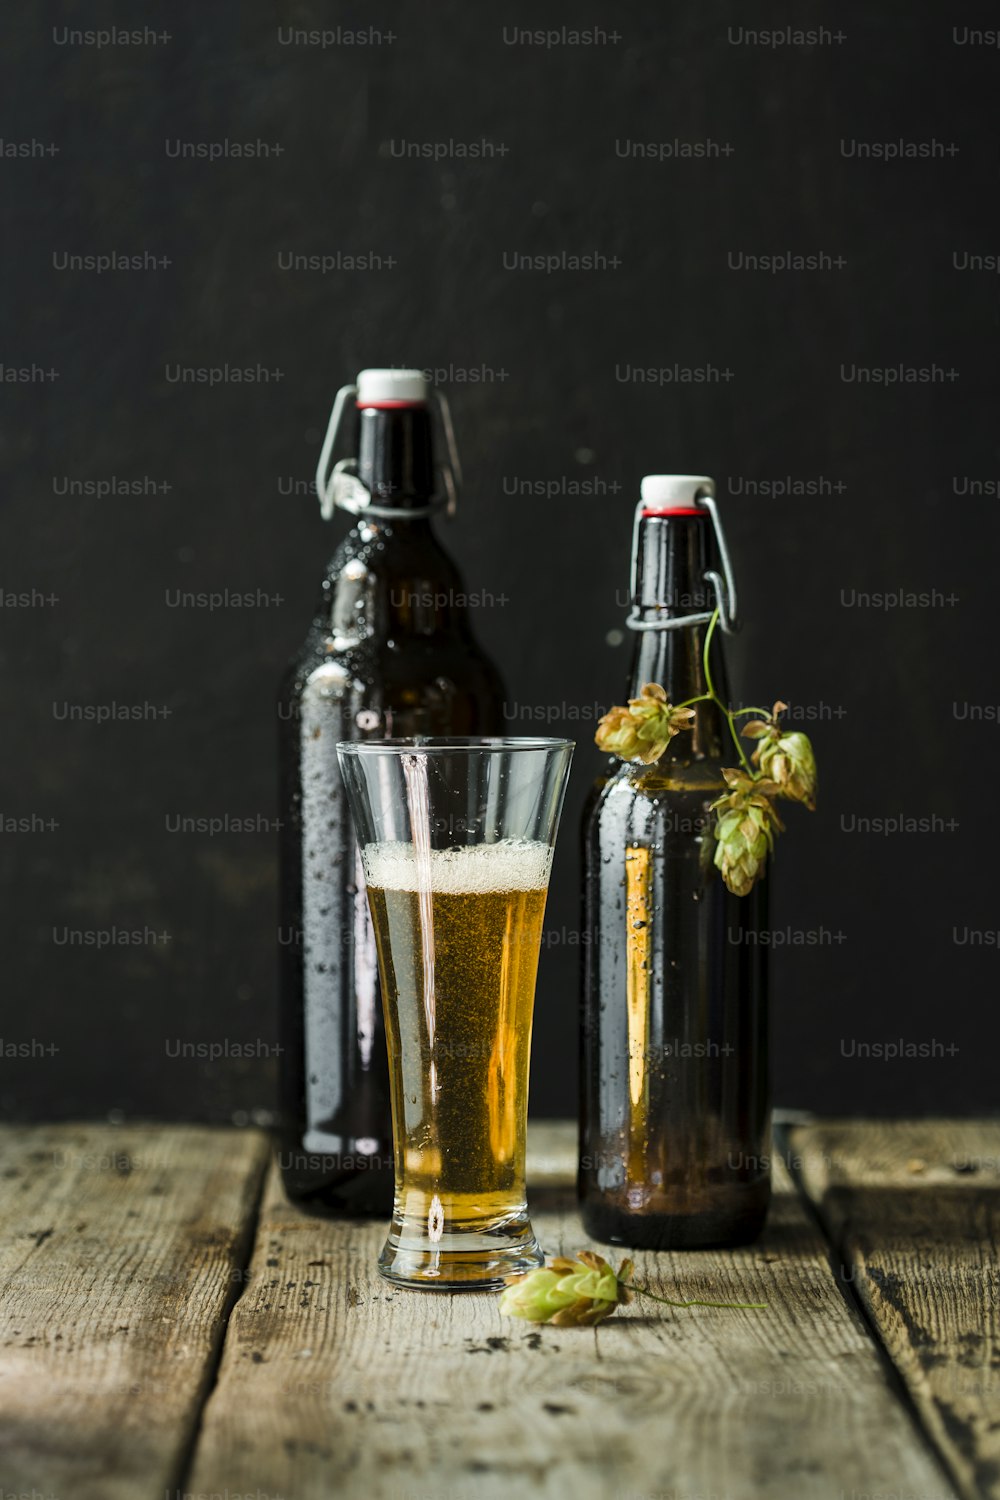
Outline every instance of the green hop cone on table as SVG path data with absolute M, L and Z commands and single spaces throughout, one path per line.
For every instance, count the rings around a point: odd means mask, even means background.
M 573 1259 L 563 1256 L 555 1257 L 545 1266 L 521 1275 L 509 1277 L 498 1307 L 502 1314 L 535 1323 L 549 1323 L 558 1327 L 581 1327 L 594 1326 L 612 1315 L 619 1307 L 632 1301 L 634 1293 L 676 1308 L 699 1306 L 720 1308 L 763 1309 L 767 1304 L 695 1300 L 679 1301 L 664 1297 L 632 1283 L 633 1261 L 623 1260 L 617 1273 L 598 1253 L 583 1250 Z
M 594 1252 L 580 1251 L 577 1260 L 556 1256 L 547 1266 L 508 1280 L 508 1286 L 501 1296 L 500 1313 L 534 1322 L 548 1322 L 560 1327 L 593 1325 L 611 1315 L 619 1305 L 631 1301 L 631 1294 L 621 1283 L 631 1275 L 632 1262 L 623 1260 L 617 1275 L 606 1261 Z
M 600 719 L 595 738 L 598 747 L 624 760 L 640 760 L 645 764 L 651 764 L 660 758 L 675 735 L 691 726 L 696 715 L 692 708 L 675 707 L 668 702 L 664 689 L 657 684 L 645 684 L 639 698 L 629 700 L 628 707 L 614 707 Z

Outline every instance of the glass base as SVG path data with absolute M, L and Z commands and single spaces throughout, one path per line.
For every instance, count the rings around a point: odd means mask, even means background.
M 453 1292 L 502 1289 L 506 1277 L 536 1269 L 545 1262 L 525 1211 L 504 1217 L 491 1226 L 480 1221 L 466 1229 L 453 1225 L 432 1240 L 428 1233 L 426 1218 L 394 1218 L 378 1263 L 379 1272 L 389 1282 L 402 1287 Z

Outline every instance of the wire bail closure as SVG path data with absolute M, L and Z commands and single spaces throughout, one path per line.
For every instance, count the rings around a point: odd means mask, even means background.
M 696 495 L 696 504 L 708 512 L 713 527 L 723 574 L 714 569 L 707 569 L 702 578 L 714 588 L 718 604 L 720 626 L 726 634 L 735 634 L 739 628 L 735 579 L 723 528 L 714 494 L 704 488 Z M 640 526 L 647 503 L 640 499 L 635 509 L 632 540 L 630 584 L 631 610 L 625 622 L 629 629 L 640 631 L 677 629 L 710 622 L 714 611 L 705 611 L 672 618 L 643 619 L 641 609 L 636 597 L 638 581 L 638 554 Z
M 461 466 L 448 401 L 442 392 L 432 389 L 430 393 L 444 435 L 447 459 L 437 470 L 441 486 L 425 506 L 405 509 L 374 504 L 370 492 L 357 476 L 357 458 L 346 457 L 332 463 L 349 400 L 357 397 L 357 384 L 348 384 L 338 390 L 332 409 L 315 474 L 315 486 L 324 520 L 330 520 L 336 507 L 358 516 L 367 515 L 379 518 L 419 517 L 431 514 L 443 508 L 450 519 L 455 515 L 459 489 L 462 483 Z

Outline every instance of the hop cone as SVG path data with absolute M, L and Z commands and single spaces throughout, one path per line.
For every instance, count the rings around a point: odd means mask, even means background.
M 814 752 L 808 736 L 801 732 L 782 733 L 775 739 L 766 739 L 758 747 L 753 757 L 760 766 L 762 773 L 777 784 L 781 795 L 805 804 L 810 810 L 814 810 L 817 784 L 817 768 Z
M 673 736 L 690 727 L 695 717 L 694 709 L 673 707 L 668 701 L 664 689 L 657 684 L 645 684 L 639 698 L 629 700 L 628 707 L 615 706 L 601 718 L 594 739 L 599 748 L 624 760 L 639 760 L 650 765 L 661 757 Z
M 728 889 L 738 896 L 747 895 L 763 872 L 767 858 L 773 847 L 774 833 L 784 828 L 771 799 L 778 789 L 774 781 L 752 778 L 742 771 L 726 769 L 723 773 L 731 790 L 711 805 L 717 811 L 715 863 Z
M 510 1279 L 499 1303 L 500 1313 L 538 1323 L 549 1323 L 561 1327 L 594 1325 L 611 1315 L 618 1306 L 631 1301 L 631 1294 L 621 1283 L 631 1277 L 633 1263 L 624 1260 L 616 1276 L 612 1268 L 601 1256 L 589 1251 L 580 1251 L 576 1260 L 557 1256 L 545 1267 Z
M 817 766 L 814 751 L 808 736 L 801 732 L 784 732 L 778 722 L 780 713 L 788 706 L 781 702 L 776 702 L 770 720 L 750 720 L 743 728 L 743 735 L 759 741 L 751 759 L 760 767 L 762 775 L 775 783 L 779 795 L 798 801 L 814 811 L 817 786 Z

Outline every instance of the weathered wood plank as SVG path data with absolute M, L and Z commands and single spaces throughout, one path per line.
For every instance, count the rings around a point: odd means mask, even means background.
M 797 1126 L 789 1136 L 794 1165 L 821 1216 L 863 1304 L 964 1497 L 1000 1496 L 1000 1265 L 1000 1121 L 840 1122 Z
M 766 1237 L 743 1251 L 639 1256 L 636 1277 L 667 1293 L 771 1302 L 765 1313 L 634 1305 L 597 1330 L 537 1329 L 499 1317 L 494 1294 L 443 1295 L 392 1290 L 373 1273 L 384 1226 L 329 1224 L 307 1218 L 287 1205 L 275 1173 L 269 1180 L 247 1288 L 232 1315 L 218 1383 L 208 1402 L 188 1488 L 195 1493 L 255 1492 L 290 1500 L 363 1497 L 368 1500 L 641 1500 L 703 1496 L 723 1500 L 832 1500 L 881 1492 L 949 1500 L 953 1493 L 902 1405 L 890 1393 L 874 1343 L 836 1285 L 823 1243 L 778 1163 L 778 1193 Z M 568 1184 L 575 1144 L 571 1127 L 554 1139 L 549 1128 L 540 1152 L 549 1186 L 533 1195 L 534 1223 L 548 1252 L 573 1251 L 585 1244 Z M 564 1187 L 554 1183 L 557 1150 Z
M 240 1287 L 268 1145 L 260 1133 L 200 1129 L 66 1125 L 0 1130 L 0 1491 L 72 1500 L 161 1500 L 183 1469 L 232 1300 Z

